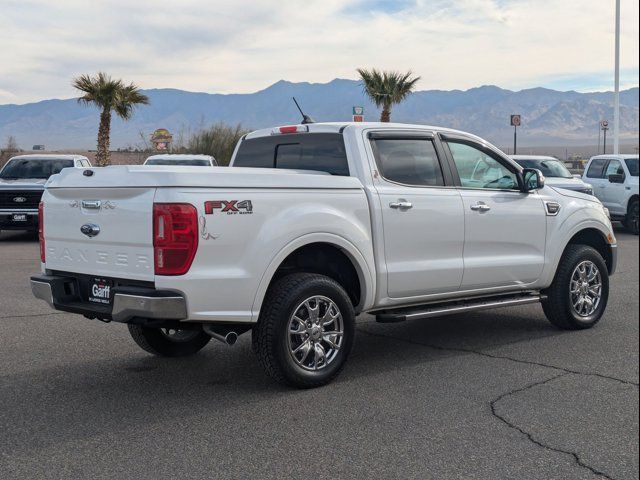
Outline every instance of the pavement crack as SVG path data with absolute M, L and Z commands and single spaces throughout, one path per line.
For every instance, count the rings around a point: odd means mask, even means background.
M 371 336 L 396 340 L 441 351 L 457 352 L 478 355 L 495 359 L 501 359 L 523 364 L 538 366 L 560 371 L 559 374 L 541 381 L 534 382 L 522 387 L 514 389 L 500 395 L 489 403 L 492 416 L 493 416 L 509 427 L 525 435 L 530 442 L 542 448 L 553 452 L 565 454 L 571 456 L 574 460 L 577 466 L 589 470 L 595 475 L 600 476 L 607 479 L 614 480 L 611 476 L 585 463 L 576 452 L 550 446 L 534 438 L 532 434 L 508 420 L 497 412 L 496 405 L 502 400 L 508 397 L 551 382 L 562 377 L 569 375 L 574 375 L 593 376 L 615 381 L 627 385 L 639 386 L 636 383 L 614 377 L 596 373 L 576 371 L 553 365 L 523 360 L 511 357 L 491 354 L 478 350 L 445 347 L 392 336 L 369 332 L 357 327 L 358 331 Z
M 527 391 L 533 388 L 547 384 L 560 378 L 572 374 L 571 372 L 566 372 L 537 382 L 531 383 L 523 387 L 505 392 L 490 402 L 491 414 L 511 429 L 515 430 L 527 437 L 530 442 L 542 448 L 553 452 L 565 454 L 571 456 L 579 467 L 589 470 L 594 474 L 610 480 L 615 480 L 611 476 L 587 464 L 577 453 L 572 451 L 550 446 L 537 439 L 530 433 L 525 430 L 498 413 L 497 408 L 497 404 L 502 400 L 510 396 Z
M 638 387 L 639 383 L 607 375 L 594 372 L 586 372 L 580 371 L 545 363 L 526 360 L 508 356 L 494 354 L 479 350 L 470 349 L 455 347 L 446 347 L 434 344 L 429 344 L 399 337 L 369 332 L 360 328 L 357 328 L 358 331 L 371 336 L 391 339 L 442 351 L 447 351 L 473 354 L 495 359 L 507 360 L 512 362 L 542 367 L 557 370 L 569 374 L 588 376 L 592 376 L 617 382 L 626 385 Z

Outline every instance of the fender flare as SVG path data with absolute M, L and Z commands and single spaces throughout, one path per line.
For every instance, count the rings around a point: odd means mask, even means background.
M 567 234 L 562 236 L 561 243 L 562 247 L 551 261 L 551 271 L 548 273 L 549 283 L 554 279 L 562 257 L 572 238 L 582 231 L 587 230 L 598 230 L 607 244 L 609 244 L 607 237 L 611 232 L 607 226 L 607 225 L 597 220 L 591 219 L 584 219 L 576 224 Z
M 373 303 L 375 292 L 375 279 L 364 256 L 351 242 L 340 236 L 329 233 L 311 233 L 302 236 L 292 241 L 282 248 L 272 259 L 262 276 L 253 301 L 252 310 L 252 322 L 257 322 L 261 307 L 268 288 L 276 272 L 284 260 L 297 249 L 313 243 L 324 243 L 337 247 L 345 253 L 352 263 L 358 275 L 361 287 L 361 301 L 356 307 L 356 312 L 362 311 Z

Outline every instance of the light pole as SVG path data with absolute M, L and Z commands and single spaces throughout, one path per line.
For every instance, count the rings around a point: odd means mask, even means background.
M 603 139 L 604 137 L 603 144 L 603 154 L 606 154 L 606 142 L 607 132 L 609 128 L 609 124 L 608 120 L 602 120 L 600 123 L 600 128 L 603 132 Z
M 602 127 L 601 122 L 602 122 L 601 120 L 598 124 L 598 138 L 597 155 L 601 154 L 600 153 L 601 139 L 601 133 Z
M 614 100 L 614 118 L 613 133 L 614 137 L 613 154 L 619 154 L 619 140 L 620 118 L 619 84 L 620 56 L 620 0 L 616 0 L 615 21 L 615 68 L 614 81 L 615 85 Z M 605 132 L 605 139 L 606 137 L 606 130 Z

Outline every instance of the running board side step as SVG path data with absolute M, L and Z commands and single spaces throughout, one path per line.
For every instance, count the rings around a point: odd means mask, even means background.
M 376 321 L 382 323 L 391 323 L 435 317 L 502 307 L 523 305 L 537 303 L 541 302 L 546 296 L 539 294 L 525 294 L 525 295 L 479 298 L 445 303 L 431 304 L 394 310 L 388 310 L 380 312 L 376 314 Z

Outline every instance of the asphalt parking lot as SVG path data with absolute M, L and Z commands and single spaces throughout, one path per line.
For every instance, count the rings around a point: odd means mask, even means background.
M 38 270 L 38 244 L 31 236 L 4 232 L 0 236 L 0 479 L 246 478 L 541 479 L 638 479 L 638 271 L 638 238 L 617 230 L 621 248 L 618 274 L 613 278 L 610 305 L 602 322 L 591 331 L 559 332 L 546 321 L 538 305 L 389 325 L 378 324 L 365 315 L 359 319 L 356 345 L 347 367 L 334 384 L 311 391 L 290 390 L 276 385 L 262 374 L 245 336 L 233 348 L 213 341 L 199 355 L 184 359 L 161 359 L 150 356 L 135 346 L 124 325 L 103 323 L 53 311 L 31 296 L 27 277 Z

